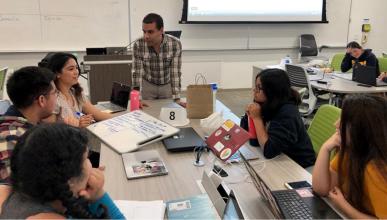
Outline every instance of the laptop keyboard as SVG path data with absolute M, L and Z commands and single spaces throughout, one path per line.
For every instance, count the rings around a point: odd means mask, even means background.
M 107 109 L 114 111 L 121 111 L 125 109 L 117 105 L 115 105 L 111 103 L 100 103 L 100 105 Z
M 309 208 L 304 202 L 299 195 L 295 190 L 280 190 L 278 191 L 272 191 L 273 196 L 275 197 L 279 207 L 281 208 L 282 212 L 285 216 L 285 218 L 298 219 L 311 219 L 313 218 L 312 213 Z

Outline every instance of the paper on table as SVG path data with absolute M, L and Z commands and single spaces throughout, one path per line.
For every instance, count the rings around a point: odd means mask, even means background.
M 120 210 L 124 215 L 126 219 L 164 219 L 165 209 L 166 206 L 162 200 L 148 201 L 140 201 L 118 200 L 114 200 L 114 202 Z

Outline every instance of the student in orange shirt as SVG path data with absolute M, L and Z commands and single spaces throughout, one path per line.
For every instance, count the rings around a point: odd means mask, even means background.
M 346 214 L 350 218 L 387 218 L 387 105 L 387 100 L 383 97 L 364 95 L 353 95 L 345 98 L 342 110 L 341 120 L 336 123 L 337 131 L 333 136 L 324 143 L 319 153 L 313 172 L 313 188 L 315 192 L 322 196 L 328 196 L 334 204 Z M 330 163 L 330 152 L 335 149 L 339 152 Z

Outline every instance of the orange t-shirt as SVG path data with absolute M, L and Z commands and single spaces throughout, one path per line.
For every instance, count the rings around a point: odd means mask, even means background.
M 364 175 L 365 180 L 364 181 L 364 194 L 365 198 L 364 202 L 364 206 L 370 214 L 372 214 L 378 218 L 387 219 L 387 181 L 383 177 L 374 164 L 369 163 L 366 168 Z M 333 170 L 337 172 L 338 170 L 338 156 L 335 156 L 331 162 L 330 165 Z M 347 180 L 343 182 L 345 188 L 346 185 L 349 184 Z M 346 190 L 342 189 L 344 194 L 346 194 Z M 346 175 L 344 173 L 344 178 Z

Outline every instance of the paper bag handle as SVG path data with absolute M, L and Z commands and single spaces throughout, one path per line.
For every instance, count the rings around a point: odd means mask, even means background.
M 198 85 L 199 83 L 200 78 L 202 80 L 202 84 L 207 84 L 207 83 L 206 79 L 204 75 L 200 73 L 197 73 L 195 77 L 195 84 Z

